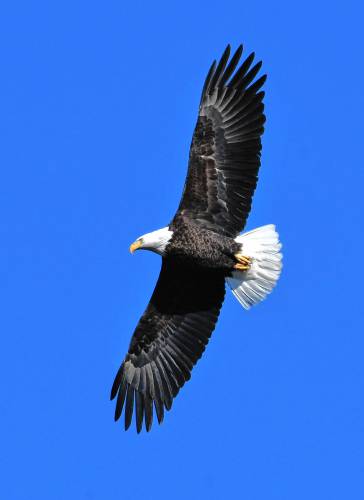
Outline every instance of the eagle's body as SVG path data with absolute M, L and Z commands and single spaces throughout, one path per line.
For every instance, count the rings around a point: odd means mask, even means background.
M 234 295 L 245 308 L 261 301 L 273 288 L 280 275 L 282 258 L 278 236 L 273 225 L 264 226 L 239 236 L 249 214 L 260 166 L 261 137 L 265 120 L 263 102 L 264 92 L 260 91 L 266 77 L 255 78 L 262 64 L 251 67 L 254 57 L 252 53 L 236 70 L 242 51 L 241 45 L 229 61 L 230 49 L 228 45 L 218 65 L 214 62 L 209 71 L 203 88 L 198 118 L 191 145 L 188 171 L 183 193 L 177 212 L 168 226 L 141 236 L 131 247 L 131 251 L 138 249 L 150 250 L 162 256 L 162 269 L 152 297 L 133 334 L 128 352 L 116 376 L 111 393 L 112 398 L 117 396 L 115 419 L 119 418 L 125 404 L 125 429 L 130 426 L 135 406 L 137 432 L 140 432 L 144 419 L 147 431 L 151 428 L 154 408 L 159 422 L 163 421 L 164 409 L 169 410 L 180 389 L 189 378 L 194 365 L 201 356 L 215 327 L 225 295 L 225 282 L 229 284 Z
M 173 260 L 182 264 L 187 265 L 220 271 L 225 275 L 229 275 L 236 262 L 234 254 L 238 253 L 240 246 L 233 238 L 219 234 L 207 229 L 202 228 L 197 224 L 181 217 L 168 227 L 174 232 L 166 248 L 165 255 Z

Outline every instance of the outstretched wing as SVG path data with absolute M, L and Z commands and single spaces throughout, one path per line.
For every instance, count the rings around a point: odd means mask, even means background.
M 254 53 L 249 56 L 235 72 L 242 53 L 242 45 L 238 48 L 228 64 L 230 53 L 228 45 L 217 67 L 215 60 L 210 69 L 203 88 L 198 118 L 191 145 L 188 171 L 183 194 L 178 210 L 171 224 L 182 217 L 191 219 L 208 229 L 229 236 L 236 236 L 243 228 L 250 211 L 252 198 L 257 182 L 257 176 L 260 165 L 261 137 L 264 130 L 263 125 L 265 121 L 263 100 L 264 92 L 259 91 L 266 79 L 265 75 L 253 82 L 263 63 L 259 62 L 252 67 Z
M 111 392 L 111 400 L 117 396 L 115 415 L 115 421 L 120 417 L 125 403 L 125 430 L 130 427 L 135 406 L 137 432 L 141 431 L 144 418 L 147 431 L 151 428 L 153 417 L 153 403 L 159 423 L 163 420 L 164 408 L 171 409 L 173 399 L 190 376 L 193 367 L 202 354 L 215 326 L 225 294 L 224 276 L 216 271 L 197 269 L 192 270 L 179 265 L 172 264 L 164 257 L 160 275 L 149 304 L 138 324 L 131 340 L 128 353 L 117 374 Z

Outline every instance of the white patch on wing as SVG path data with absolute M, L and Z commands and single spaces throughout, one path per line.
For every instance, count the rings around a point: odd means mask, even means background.
M 235 296 L 244 308 L 247 309 L 263 300 L 272 290 L 276 284 L 280 276 L 282 268 L 282 253 L 280 253 L 282 246 L 279 240 L 279 236 L 273 224 L 260 227 L 239 236 L 234 240 L 241 244 L 241 253 L 245 256 L 251 257 L 251 265 L 249 270 L 245 271 L 234 271 L 231 278 L 225 278 Z

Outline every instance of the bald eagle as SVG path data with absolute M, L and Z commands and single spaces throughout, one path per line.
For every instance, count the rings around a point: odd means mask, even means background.
M 267 225 L 240 235 L 248 217 L 260 167 L 261 137 L 265 120 L 262 88 L 267 75 L 256 78 L 262 63 L 253 64 L 254 53 L 250 54 L 238 67 L 243 50 L 240 45 L 230 60 L 230 45 L 225 50 L 218 64 L 214 61 L 208 73 L 203 87 L 197 122 L 190 147 L 188 171 L 182 196 L 177 212 L 168 226 L 139 237 L 130 247 L 131 252 L 140 249 L 150 250 L 162 256 L 161 271 L 151 299 L 136 328 L 131 340 L 128 352 L 115 378 L 111 392 L 111 399 L 116 398 L 115 421 L 119 418 L 125 407 L 125 429 L 129 429 L 135 408 L 136 430 L 140 433 L 144 421 L 147 432 L 151 429 L 154 412 L 160 424 L 163 420 L 165 409 L 170 410 L 174 399 L 185 382 L 190 379 L 192 369 L 204 351 L 216 324 L 224 298 L 226 281 L 240 304 L 247 309 L 264 299 L 275 285 L 280 275 L 282 264 L 281 245 L 274 225 Z

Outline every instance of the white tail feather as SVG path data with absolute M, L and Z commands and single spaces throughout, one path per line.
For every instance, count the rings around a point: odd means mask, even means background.
M 234 271 L 231 278 L 225 278 L 234 295 L 244 308 L 247 309 L 263 300 L 273 289 L 280 275 L 282 267 L 282 254 L 279 252 L 282 246 L 279 241 L 279 237 L 274 225 L 270 224 L 255 229 L 239 236 L 234 240 L 238 243 L 241 243 L 241 253 L 245 256 L 251 257 L 251 265 L 248 271 Z

